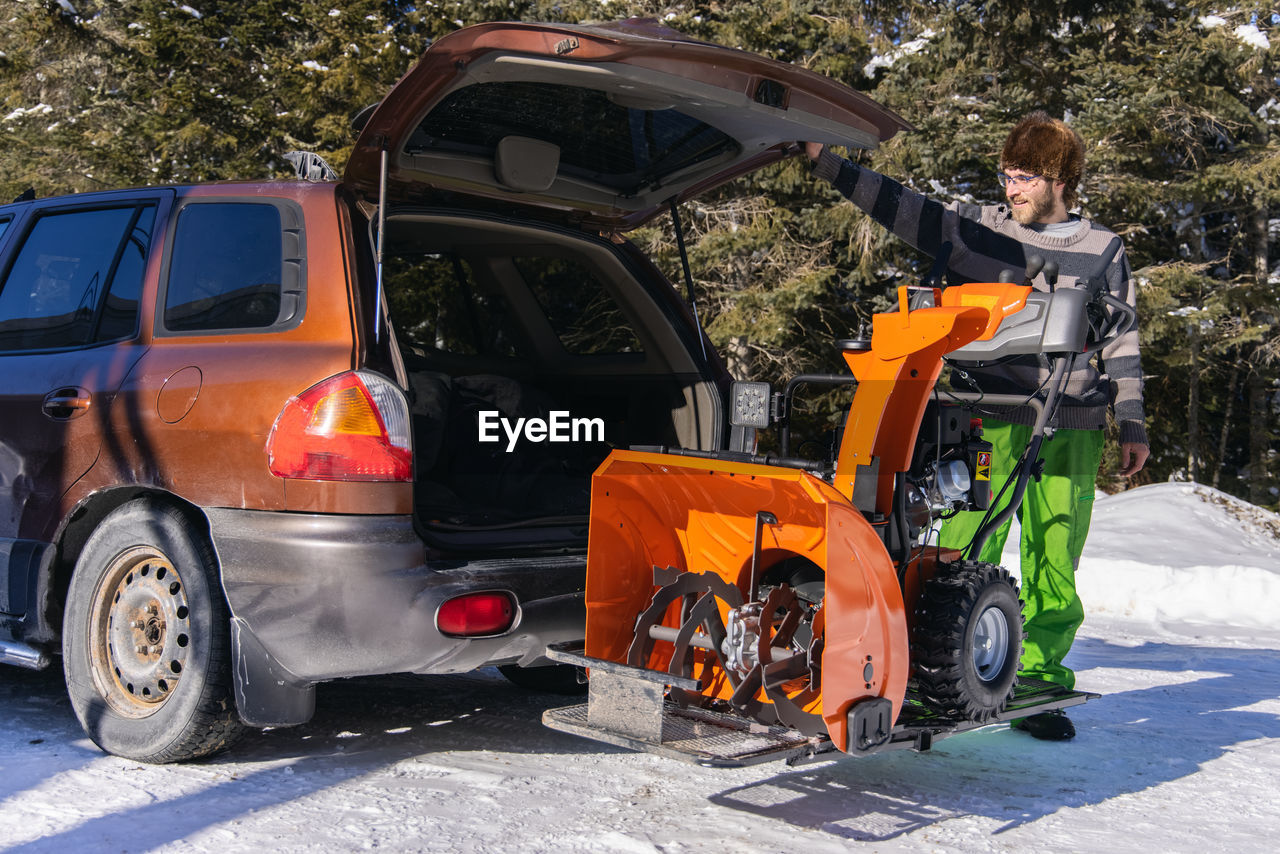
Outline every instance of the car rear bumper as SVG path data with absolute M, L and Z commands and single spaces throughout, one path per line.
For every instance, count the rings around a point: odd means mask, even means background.
M 232 650 L 240 715 L 256 726 L 298 723 L 311 717 L 314 683 L 336 678 L 396 672 L 437 673 L 464 672 L 493 663 L 543 664 L 546 645 L 584 636 L 585 557 L 581 555 L 430 562 L 409 516 L 328 515 L 222 509 L 205 510 L 221 567 L 223 587 L 232 615 Z M 436 612 L 444 601 L 467 592 L 510 590 L 520 607 L 514 627 L 497 637 L 457 638 L 444 635 L 436 628 Z

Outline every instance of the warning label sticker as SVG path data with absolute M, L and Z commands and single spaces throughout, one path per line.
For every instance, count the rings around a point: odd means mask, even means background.
M 989 481 L 991 478 L 991 452 L 978 452 L 976 462 L 976 468 L 975 479 L 981 481 Z

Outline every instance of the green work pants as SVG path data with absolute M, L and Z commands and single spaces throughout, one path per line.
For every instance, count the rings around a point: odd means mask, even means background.
M 1017 516 L 1021 525 L 1020 546 L 1023 608 L 1026 635 L 1020 674 L 1053 682 L 1072 689 L 1076 675 L 1062 664 L 1085 614 L 1075 587 L 1075 572 L 1088 532 L 1104 439 L 1103 430 L 1061 430 L 1041 445 L 1040 457 L 1045 466 L 1040 481 L 1030 480 Z M 984 438 L 992 443 L 992 501 L 1009 478 L 1029 439 L 1033 428 L 984 417 Z M 960 513 L 944 523 L 940 537 L 942 547 L 967 548 L 985 513 L 974 511 Z M 1001 555 L 1011 524 L 1008 520 L 987 541 L 978 560 L 1000 564 Z M 1010 501 L 1015 487 L 1011 484 L 991 516 Z

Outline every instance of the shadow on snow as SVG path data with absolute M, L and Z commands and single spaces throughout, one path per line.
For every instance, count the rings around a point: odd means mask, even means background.
M 58 797 L 57 775 L 76 771 L 92 773 L 94 764 L 111 763 L 139 772 L 135 788 L 144 795 L 164 790 L 169 771 L 188 793 L 87 818 L 78 825 L 5 849 L 6 853 L 81 850 L 147 850 L 175 842 L 191 834 L 337 786 L 407 760 L 447 752 L 492 750 L 510 753 L 562 754 L 619 752 L 610 748 L 545 729 L 539 719 L 546 708 L 568 703 L 570 698 L 521 690 L 489 670 L 460 676 L 382 676 L 319 684 L 316 716 L 304 726 L 250 732 L 226 753 L 174 768 L 144 765 L 103 754 L 84 739 L 67 701 L 59 667 L 38 673 L 6 671 L 0 689 L 0 743 L 11 742 L 0 756 L 0 803 L 53 780 L 44 799 Z
M 711 795 L 712 803 L 861 841 L 886 841 L 947 820 L 978 816 L 999 822 L 996 834 L 1027 824 L 1062 809 L 1093 805 L 1198 773 L 1202 766 L 1249 740 L 1280 737 L 1280 715 L 1238 709 L 1277 696 L 1280 662 L 1275 650 L 1219 648 L 1153 642 L 1130 648 L 1095 639 L 1079 638 L 1069 661 L 1081 675 L 1081 687 L 1089 689 L 1088 669 L 1107 668 L 1202 673 L 1188 681 L 1115 692 L 1070 711 L 1079 735 L 1068 743 L 1041 743 L 1001 725 L 944 740 L 924 755 L 906 750 L 860 758 L 844 757 L 830 764 L 794 771 Z

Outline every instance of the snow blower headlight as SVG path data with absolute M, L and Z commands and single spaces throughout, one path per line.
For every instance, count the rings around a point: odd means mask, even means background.
M 767 382 L 736 381 L 732 385 L 732 404 L 730 418 L 731 425 L 735 427 L 745 427 L 761 429 L 770 427 L 770 408 L 771 388 Z

